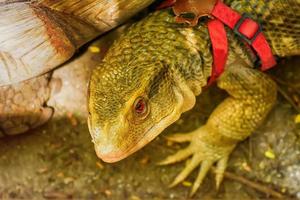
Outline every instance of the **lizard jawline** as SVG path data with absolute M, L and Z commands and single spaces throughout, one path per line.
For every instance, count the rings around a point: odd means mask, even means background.
M 142 135 L 142 137 L 125 150 L 123 150 L 116 152 L 105 154 L 99 154 L 96 149 L 97 156 L 103 160 L 105 162 L 111 163 L 119 161 L 123 159 L 137 151 L 143 147 L 151 141 L 157 136 L 166 128 L 180 118 L 182 112 L 182 108 L 183 108 L 185 104 L 185 100 L 183 95 L 179 92 L 177 88 L 174 87 L 174 89 L 178 103 L 177 105 L 170 114 L 162 118 L 158 123 L 151 127 L 150 127 L 146 133 Z

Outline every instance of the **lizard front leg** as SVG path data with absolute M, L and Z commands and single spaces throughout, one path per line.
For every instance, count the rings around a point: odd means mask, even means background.
M 213 112 L 205 125 L 188 134 L 175 134 L 168 139 L 178 142 L 190 142 L 190 145 L 185 149 L 180 151 L 175 154 L 168 157 L 159 164 L 169 164 L 181 161 L 191 156 L 193 156 L 184 169 L 175 179 L 171 186 L 173 186 L 184 180 L 195 168 L 201 164 L 200 170 L 192 189 L 191 194 L 194 194 L 201 184 L 208 171 L 215 162 L 217 164 L 216 177 L 216 185 L 219 186 L 223 178 L 223 175 L 226 168 L 228 159 L 230 154 L 238 142 L 243 140 L 249 136 L 262 122 L 276 101 L 276 85 L 267 75 L 257 70 L 248 67 L 242 62 L 237 61 L 227 67 L 226 70 L 218 80 L 218 86 L 228 92 L 229 97 L 222 102 Z

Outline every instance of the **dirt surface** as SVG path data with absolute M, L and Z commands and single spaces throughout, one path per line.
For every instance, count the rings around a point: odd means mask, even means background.
M 53 76 L 57 79 L 58 85 L 49 104 L 55 107 L 57 112 L 52 120 L 44 126 L 27 134 L 0 140 L 0 199 L 10 199 L 14 198 L 37 199 L 97 198 L 102 199 L 187 199 L 191 188 L 191 184 L 196 176 L 196 172 L 189 176 L 188 180 L 174 188 L 168 188 L 168 186 L 183 167 L 184 163 L 162 167 L 155 164 L 184 146 L 167 142 L 164 135 L 176 132 L 187 132 L 195 129 L 204 123 L 215 106 L 225 97 L 226 93 L 214 87 L 210 88 L 197 98 L 198 102 L 193 110 L 183 115 L 181 119 L 166 130 L 156 139 L 140 151 L 120 162 L 113 164 L 105 164 L 96 157 L 86 123 L 85 96 L 87 82 L 91 69 L 95 67 L 114 38 L 110 34 L 86 47 L 83 52 L 62 68 L 55 72 Z M 286 197 L 300 198 L 300 123 L 296 123 L 297 112 L 283 96 L 279 95 L 277 104 L 264 123 L 250 138 L 240 144 L 235 150 L 231 158 L 228 170 L 234 173 L 241 178 L 247 179 L 256 184 L 262 184 L 268 188 L 279 192 Z M 226 178 L 218 192 L 215 188 L 214 173 L 210 173 L 193 199 L 210 199 L 214 198 L 231 199 L 263 199 L 271 197 L 248 185 Z M 300 58 L 295 58 L 287 60 L 270 73 L 283 82 L 282 89 L 297 100 L 296 92 L 299 96 L 299 87 L 293 92 L 291 88 L 300 83 Z

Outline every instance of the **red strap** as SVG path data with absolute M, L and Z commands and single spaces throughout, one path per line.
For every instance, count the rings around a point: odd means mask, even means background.
M 222 22 L 216 19 L 215 19 L 208 21 L 208 30 L 209 32 L 212 45 L 213 57 L 213 63 L 212 72 L 207 85 L 211 85 L 223 72 L 226 64 L 228 52 L 228 46 L 225 28 Z
M 208 22 L 208 28 L 212 45 L 213 53 L 213 61 L 212 74 L 209 80 L 208 84 L 212 83 L 221 75 L 224 70 L 227 58 L 228 50 L 227 38 L 226 34 L 223 23 L 224 24 L 231 28 L 238 35 L 254 50 L 260 59 L 261 65 L 261 70 L 264 71 L 276 65 L 276 61 L 272 53 L 272 51 L 266 39 L 261 30 L 261 26 L 256 22 L 246 15 L 241 16 L 240 14 L 221 2 L 221 0 L 217 0 L 217 1 L 211 13 L 206 13 L 211 15 L 216 18 Z M 166 0 L 159 8 L 163 8 L 174 5 L 176 2 L 176 0 Z
M 265 37 L 261 31 L 260 25 L 249 17 L 245 16 L 241 16 L 240 14 L 229 7 L 223 3 L 219 0 L 218 0 L 211 14 L 211 15 L 215 17 L 231 28 L 251 46 L 257 54 L 260 59 L 261 63 L 261 70 L 264 71 L 276 65 L 276 61 L 272 53 L 272 51 Z
M 213 10 L 211 14 L 213 16 L 217 18 L 232 29 L 234 29 L 234 28 L 236 24 L 239 20 L 241 17 L 241 15 L 233 10 L 229 7 L 220 1 L 217 1 L 216 5 L 215 5 Z
M 261 63 L 261 70 L 264 71 L 265 71 L 271 68 L 277 64 L 275 59 L 272 53 L 272 51 L 265 37 L 261 31 L 257 37 L 252 44 L 253 49 L 256 51 L 260 59 Z

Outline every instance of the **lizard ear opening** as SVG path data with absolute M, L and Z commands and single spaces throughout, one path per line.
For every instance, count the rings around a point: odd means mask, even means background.
M 133 111 L 134 115 L 138 120 L 142 120 L 146 118 L 149 114 L 150 112 L 149 103 L 148 105 L 148 100 L 144 97 L 138 97 L 135 101 L 133 105 Z

